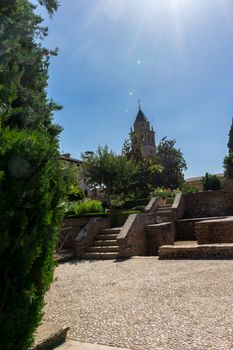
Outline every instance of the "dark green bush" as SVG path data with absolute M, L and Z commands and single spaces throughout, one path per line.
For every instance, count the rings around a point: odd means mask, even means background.
M 216 175 L 212 175 L 206 172 L 205 177 L 202 178 L 203 183 L 203 187 L 204 191 L 213 190 L 220 190 L 222 188 L 222 184 L 220 180 Z
M 47 29 L 41 27 L 42 19 L 39 14 L 34 12 L 36 7 L 28 0 L 2 0 L 0 4 L 0 44 L 1 48 L 0 61 L 0 349 L 9 350 L 28 350 L 33 341 L 33 333 L 41 321 L 44 295 L 52 281 L 54 265 L 53 255 L 62 212 L 60 206 L 63 196 L 63 177 L 60 169 L 58 138 L 61 128 L 53 122 L 53 115 L 60 107 L 47 96 L 47 92 L 49 57 L 57 53 L 43 47 L 39 41 L 47 35 Z M 45 0 L 41 1 L 32 1 L 46 6 L 51 15 L 57 7 L 57 0 Z
M 84 199 L 85 195 L 82 189 L 77 185 L 71 185 L 68 192 L 68 200 L 71 201 L 76 201 Z
M 145 206 L 137 206 L 133 208 L 132 209 L 132 210 L 142 212 L 142 213 L 145 212 Z
M 181 192 L 185 194 L 192 193 L 196 193 L 198 192 L 198 188 L 195 187 L 188 184 L 189 183 L 184 182 L 183 183 L 179 188 Z
M 0 134 L 0 223 L 1 230 L 0 261 L 0 348 L 6 350 L 27 350 L 31 344 L 33 332 L 42 318 L 43 298 L 53 278 L 54 263 L 53 254 L 62 213 L 59 205 L 63 192 L 59 161 L 59 154 L 57 150 L 57 144 L 52 137 L 40 132 L 6 130 Z
M 119 210 L 124 209 L 124 207 L 125 201 L 122 199 L 113 199 L 115 200 L 111 200 L 111 205 L 113 210 Z
M 138 206 L 145 206 L 149 203 L 150 199 L 149 197 L 147 198 L 137 199 L 125 202 L 124 207 L 124 209 L 131 209 Z
M 110 216 L 111 227 L 119 227 L 123 226 L 127 219 L 130 214 L 140 213 L 140 211 L 127 210 L 129 211 L 124 211 L 112 212 L 110 215 Z

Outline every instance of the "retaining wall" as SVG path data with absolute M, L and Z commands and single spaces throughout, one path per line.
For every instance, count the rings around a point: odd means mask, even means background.
M 156 214 L 131 214 L 126 221 L 119 234 L 117 238 L 117 242 L 119 246 L 119 258 L 126 258 L 137 255 L 146 255 L 147 248 L 145 231 L 146 225 L 157 223 L 158 218 Z
M 198 243 L 199 245 L 203 244 L 226 243 L 233 243 L 233 217 L 228 217 L 226 218 L 220 218 L 211 220 L 201 221 L 195 224 L 195 232 L 197 237 Z
M 174 223 L 170 222 L 166 222 L 168 223 L 155 224 L 146 226 L 147 250 L 147 255 L 158 255 L 158 250 L 160 246 L 165 245 L 172 245 L 174 244 L 175 236 L 175 227 Z

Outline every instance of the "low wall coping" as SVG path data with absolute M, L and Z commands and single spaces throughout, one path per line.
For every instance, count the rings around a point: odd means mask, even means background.
M 173 223 L 171 222 L 165 222 L 164 223 L 154 224 L 150 224 L 146 226 L 148 227 L 158 227 L 170 225 Z
M 136 214 L 130 214 L 127 219 L 125 223 L 122 228 L 117 237 L 117 240 L 122 240 L 126 238 L 131 228 L 132 224 L 136 218 L 138 214 L 134 213 Z
M 181 219 L 177 221 L 180 222 L 192 222 L 199 221 L 199 222 L 208 220 L 212 220 L 221 218 L 221 217 L 220 217 L 214 216 L 216 217 L 203 217 L 193 218 Z M 222 218 L 225 218 L 225 216 L 223 217 Z
M 91 226 L 92 227 L 97 222 L 102 219 L 97 217 L 95 218 L 91 218 L 90 220 L 83 228 L 78 234 L 75 239 L 75 241 L 80 241 L 89 234 L 88 233 L 88 232 Z
M 145 208 L 145 212 L 147 213 L 151 212 L 152 209 L 157 209 L 161 202 L 161 198 L 157 197 L 152 197 L 149 202 L 146 206 Z
M 196 250 L 202 251 L 200 250 L 214 249 L 219 248 L 220 250 L 224 250 L 228 248 L 232 248 L 233 251 L 233 243 L 218 243 L 216 244 L 204 244 L 200 245 L 196 244 L 196 245 L 191 244 L 183 245 L 164 245 L 159 248 L 162 248 L 164 250 L 172 250 L 176 251 L 177 250 L 182 251 L 180 250 L 187 251 L 185 250 L 194 251 L 198 251 Z
M 204 220 L 199 222 L 199 224 L 209 224 L 214 223 L 229 222 L 233 222 L 233 216 L 228 216 L 230 217 L 221 217 L 214 219 Z
M 175 198 L 174 202 L 172 206 L 172 210 L 173 210 L 177 209 L 180 204 L 181 196 L 182 198 L 182 193 L 178 193 Z

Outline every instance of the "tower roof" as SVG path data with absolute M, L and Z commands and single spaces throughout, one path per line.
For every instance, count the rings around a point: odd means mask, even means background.
M 134 124 L 140 122 L 149 122 L 147 118 L 143 112 L 142 111 L 140 107 L 139 106 L 139 110 L 136 117 Z

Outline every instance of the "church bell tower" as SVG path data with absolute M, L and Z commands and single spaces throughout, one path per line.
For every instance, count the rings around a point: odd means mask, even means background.
M 133 125 L 133 128 L 131 128 L 130 137 L 132 143 L 136 142 L 140 145 L 142 154 L 145 158 L 154 156 L 156 152 L 155 135 L 155 133 L 153 129 L 153 125 L 151 128 L 149 121 L 141 109 L 140 102 L 139 100 L 139 108 L 135 121 Z

